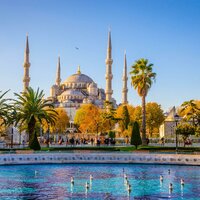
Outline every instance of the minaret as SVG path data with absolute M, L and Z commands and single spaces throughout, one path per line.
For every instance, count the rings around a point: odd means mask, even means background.
M 105 74 L 106 81 L 106 88 L 105 92 L 106 96 L 106 101 L 111 102 L 112 98 L 113 91 L 112 88 L 112 77 L 113 79 L 112 70 L 112 62 L 113 64 L 112 55 L 111 36 L 111 33 L 109 30 L 108 37 L 108 44 L 107 53 L 107 57 L 105 63 L 106 61 L 106 76 Z
M 30 65 L 29 58 L 29 49 L 28 34 L 26 37 L 26 46 L 24 54 L 24 62 L 23 66 L 24 68 L 24 75 L 23 79 L 24 85 L 23 91 L 25 92 L 26 90 L 29 86 L 30 79 L 29 74 L 29 70 L 31 63 Z
M 123 77 L 122 78 L 123 82 L 122 97 L 122 104 L 127 104 L 128 103 L 127 96 L 128 91 L 127 84 L 128 77 L 127 76 L 127 64 L 126 57 L 126 53 L 125 51 L 124 58 L 124 62 Z
M 61 81 L 60 74 L 61 69 L 60 68 L 60 55 L 58 58 L 57 70 L 56 77 L 56 85 L 59 86 L 60 86 Z

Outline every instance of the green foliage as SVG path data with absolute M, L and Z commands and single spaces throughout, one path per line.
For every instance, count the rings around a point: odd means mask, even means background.
M 140 97 L 142 97 L 142 140 L 144 146 L 146 143 L 146 104 L 145 99 L 149 90 L 150 89 L 152 84 L 156 77 L 156 73 L 154 73 L 152 69 L 153 65 L 154 64 L 149 64 L 147 59 L 143 59 L 143 58 L 138 60 L 133 64 L 132 69 L 131 73 L 130 71 L 131 77 L 131 83 L 134 88 L 135 89 L 136 89 Z
M 112 102 L 105 101 L 104 106 L 105 111 L 103 112 L 102 113 L 102 119 L 107 122 L 109 127 L 108 126 L 108 130 L 112 130 L 112 129 L 117 121 L 121 120 L 120 119 L 115 117 L 116 115 L 116 109 L 114 107 Z
M 195 135 L 197 137 L 199 137 L 200 135 L 200 126 L 198 126 L 197 128 L 196 126 Z
M 17 98 L 14 102 L 14 107 L 16 112 L 15 116 L 16 122 L 15 120 L 15 125 L 17 125 L 27 127 L 27 132 L 28 130 L 30 140 L 28 144 L 32 146 L 32 141 L 35 145 L 34 135 L 35 130 L 36 126 L 36 122 L 42 124 L 42 120 L 44 120 L 48 123 L 51 124 L 55 124 L 55 120 L 57 119 L 57 113 L 54 109 L 53 103 L 49 101 L 44 99 L 44 93 L 38 89 L 35 91 L 31 88 L 27 88 L 27 91 L 21 94 L 14 93 Z
M 186 101 L 181 105 L 180 114 L 187 120 L 191 120 L 191 118 L 194 126 L 195 124 L 195 120 L 200 126 L 199 122 L 200 124 L 200 105 L 199 101 L 191 100 L 190 101 Z
M 184 143 L 190 135 L 194 135 L 195 133 L 195 127 L 191 125 L 188 123 L 181 123 L 183 124 L 179 124 L 176 129 L 176 134 L 178 134 L 182 136 Z
M 39 142 L 37 138 L 37 135 L 35 131 L 32 137 L 29 141 L 29 145 L 30 149 L 36 150 L 40 150 L 41 148 Z
M 142 144 L 142 140 L 141 139 L 139 126 L 138 122 L 134 122 L 132 128 L 131 144 L 131 145 L 135 145 L 136 149 L 137 149 L 138 146 Z
M 115 131 L 109 131 L 108 136 L 110 138 L 115 138 L 116 136 L 116 135 Z
M 128 127 L 128 126 L 130 122 L 130 116 L 126 105 L 123 106 L 122 119 L 124 130 L 129 128 Z
M 145 95 L 146 96 L 148 92 L 151 87 L 153 80 L 155 80 L 156 74 L 157 73 L 153 73 L 152 70 L 153 64 L 149 64 L 147 59 L 142 58 L 142 59 L 137 60 L 132 67 L 132 71 L 129 73 L 132 75 L 131 78 L 131 83 L 135 90 L 136 89 L 138 92 L 139 96 L 141 96 L 141 97 Z
M 5 125 L 7 125 L 9 123 L 10 119 L 10 115 L 11 109 L 12 107 L 7 103 L 8 101 L 9 100 L 4 98 L 4 97 L 8 91 L 4 92 L 3 94 L 0 94 L 0 126 L 4 124 Z M 1 90 L 0 92 L 1 93 Z

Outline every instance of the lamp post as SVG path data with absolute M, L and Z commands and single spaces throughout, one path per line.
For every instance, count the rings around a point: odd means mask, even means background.
M 175 113 L 174 118 L 176 125 L 176 129 L 178 124 L 179 119 L 179 115 L 177 113 L 176 115 Z M 176 139 L 176 152 L 178 152 L 178 135 L 176 130 L 175 129 Z
M 16 113 L 13 111 L 11 114 L 11 121 L 12 119 L 11 124 L 12 127 L 11 128 L 11 143 L 10 147 L 13 148 L 13 141 L 14 127 L 14 118 Z
M 13 148 L 13 136 L 14 132 L 13 128 L 13 124 L 12 123 L 11 132 L 11 148 Z
M 47 137 L 47 147 L 49 148 L 50 139 L 49 136 L 50 133 L 48 132 L 50 131 L 49 128 L 49 122 L 48 124 Z

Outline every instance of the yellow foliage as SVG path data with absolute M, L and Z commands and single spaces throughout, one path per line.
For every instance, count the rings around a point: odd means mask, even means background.
M 134 113 L 135 109 L 132 105 L 128 104 L 126 104 L 130 117 L 130 121 L 132 121 L 133 123 L 134 119 Z M 123 104 L 119 106 L 116 111 L 116 118 L 122 118 L 123 114 L 123 107 L 124 105 Z
M 54 132 L 61 133 L 65 132 L 66 129 L 68 124 L 69 124 L 69 118 L 65 109 L 63 108 L 55 108 L 55 110 L 58 114 L 57 119 L 55 123 L 55 125 L 51 125 L 49 126 L 50 132 Z M 47 122 L 43 120 L 42 123 L 44 133 L 45 131 L 46 133 L 48 129 L 48 125 Z
M 96 106 L 92 104 L 88 104 L 81 106 L 76 113 L 74 122 L 78 125 L 81 132 L 94 133 L 94 132 L 97 133 L 101 130 L 102 123 L 103 123 L 102 119 L 101 114 L 102 111 Z

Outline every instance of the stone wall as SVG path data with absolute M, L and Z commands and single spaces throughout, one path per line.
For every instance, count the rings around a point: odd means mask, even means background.
M 190 165 L 200 165 L 200 155 L 192 155 L 170 154 L 158 154 L 136 153 L 38 153 L 36 154 L 4 154 L 0 155 L 0 165 L 24 164 L 37 164 L 60 163 L 133 163 L 154 164 L 167 164 Z

